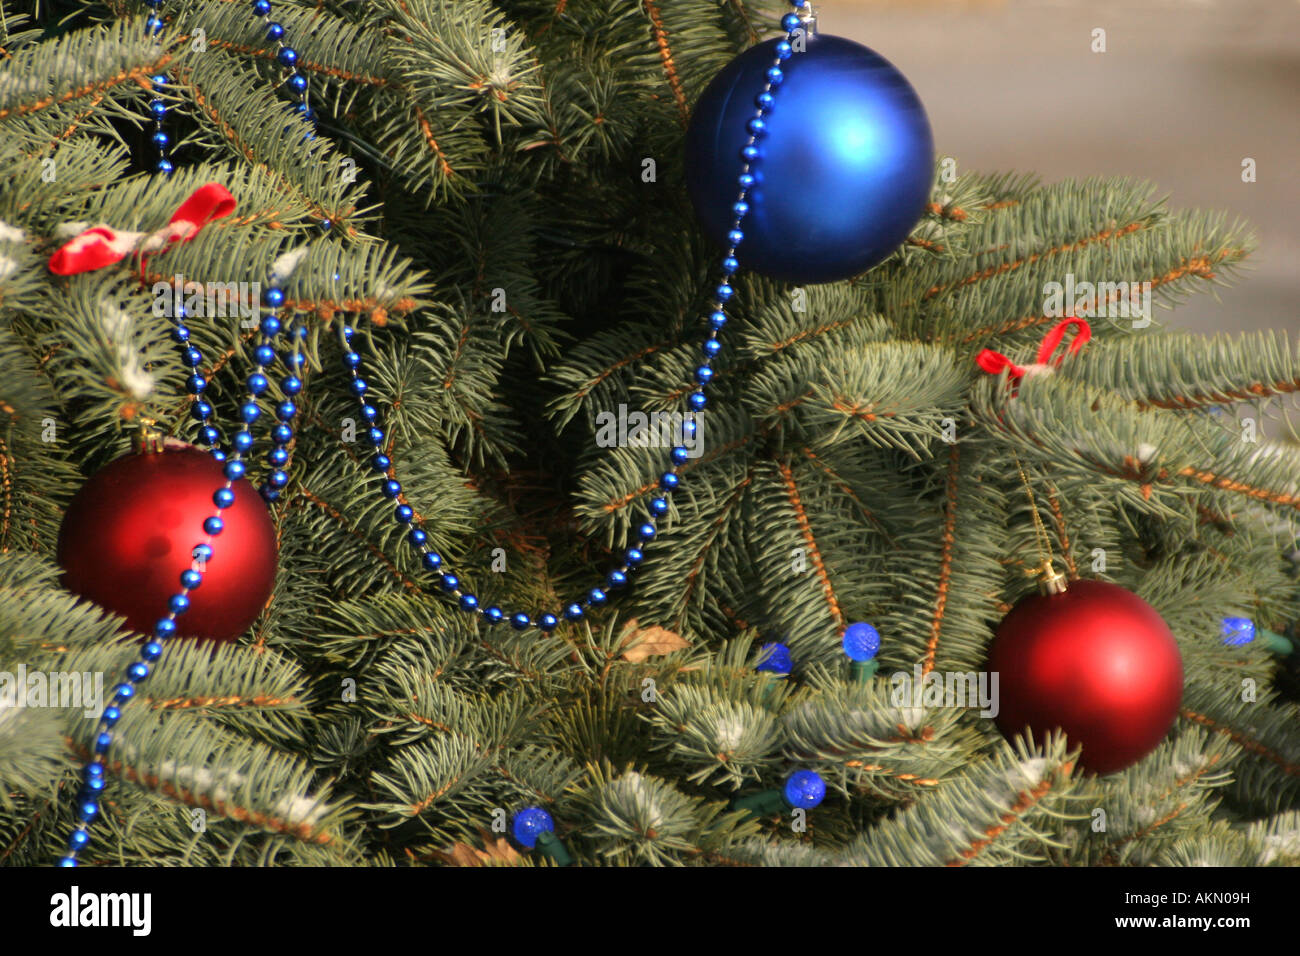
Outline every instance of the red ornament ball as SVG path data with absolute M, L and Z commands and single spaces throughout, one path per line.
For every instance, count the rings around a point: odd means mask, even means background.
M 190 608 L 176 617 L 177 635 L 229 641 L 246 631 L 265 605 L 274 584 L 277 562 L 276 532 L 263 500 L 247 479 L 234 481 L 235 504 L 219 512 L 225 528 L 211 539 L 203 529 L 204 520 L 217 513 L 212 494 L 226 483 L 222 465 L 209 454 L 189 446 L 121 457 L 100 470 L 75 495 L 67 508 L 59 533 L 57 555 L 66 588 L 125 618 L 130 628 L 151 635 L 157 621 L 168 614 L 168 598 L 181 591 L 180 574 L 192 566 L 202 571 L 202 582 L 189 594 Z M 212 556 L 199 569 L 192 554 L 196 544 L 211 542 Z
M 1150 605 L 1120 586 L 1100 581 L 1071 581 L 1063 594 L 1034 594 L 1018 602 L 1000 624 L 990 649 L 987 670 L 999 673 L 997 727 L 1009 739 L 1029 728 L 1037 740 L 1056 728 L 1064 731 L 1072 745 L 1082 745 L 1081 767 L 1099 775 L 1125 769 L 1153 750 L 1167 734 L 1177 715 L 1183 692 L 1183 666 L 1177 642 L 1161 617 Z

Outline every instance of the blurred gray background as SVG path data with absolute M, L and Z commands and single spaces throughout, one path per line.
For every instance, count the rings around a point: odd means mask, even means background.
M 1037 172 L 1045 182 L 1094 175 L 1125 175 L 1154 181 L 1172 206 L 1221 210 L 1251 223 L 1261 244 L 1231 287 L 1193 297 L 1171 312 L 1157 311 L 1159 322 L 1207 332 L 1270 328 L 1300 330 L 1300 213 L 1296 201 L 1300 177 L 1300 0 L 823 0 L 815 1 L 821 31 L 850 37 L 880 52 L 907 75 L 928 107 L 938 155 L 956 157 L 959 170 Z M 1256 159 L 1257 182 L 1242 183 L 1242 159 Z M 1091 52 L 1093 29 L 1106 30 L 1107 53 Z

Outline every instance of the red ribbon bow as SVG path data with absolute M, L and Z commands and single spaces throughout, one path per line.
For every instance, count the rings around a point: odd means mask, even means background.
M 1043 339 L 1038 351 L 1035 365 L 1042 367 L 1054 367 L 1059 365 L 1065 356 L 1077 354 L 1091 337 L 1091 329 L 1086 320 L 1070 316 L 1054 326 Z M 990 349 L 984 349 L 975 357 L 976 364 L 986 373 L 996 375 L 1007 369 L 1010 373 L 1009 379 L 1016 387 L 1031 368 L 1017 366 L 1007 356 Z M 1075 327 L 1075 334 L 1064 354 L 1053 358 L 1054 353 L 1063 340 L 1066 333 L 1071 327 Z
M 176 243 L 191 241 L 208 223 L 233 213 L 237 202 L 224 186 L 218 183 L 208 183 L 195 190 L 175 212 L 164 229 L 148 234 L 117 230 L 101 225 L 83 231 L 54 252 L 49 261 L 50 272 L 61 275 L 69 275 L 95 270 L 117 262 L 138 249 L 141 256 L 156 253 Z

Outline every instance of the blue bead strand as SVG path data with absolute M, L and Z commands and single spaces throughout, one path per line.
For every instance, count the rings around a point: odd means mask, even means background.
M 309 105 L 307 77 L 299 70 L 300 57 L 297 50 L 285 42 L 287 34 L 283 25 L 272 19 L 273 10 L 271 0 L 255 0 L 250 4 L 252 16 L 263 20 L 265 40 L 275 45 L 274 59 L 282 68 L 282 84 L 288 87 L 297 102 L 294 108 L 296 114 L 309 121 L 314 122 L 316 115 Z
M 162 654 L 166 641 L 178 633 L 177 619 L 189 609 L 191 592 L 201 585 L 206 564 L 213 554 L 212 544 L 225 527 L 221 514 L 236 502 L 234 483 L 245 475 L 246 466 L 242 456 L 252 448 L 252 434 L 246 429 L 261 416 L 257 401 L 267 390 L 266 367 L 276 355 L 272 343 L 280 330 L 280 321 L 272 314 L 261 320 L 262 343 L 254 352 L 255 368 L 246 381 L 246 394 L 240 410 L 246 427 L 234 436 L 229 453 L 211 447 L 212 456 L 223 463 L 224 483 L 213 492 L 214 511 L 203 523 L 204 539 L 192 548 L 193 564 L 180 575 L 178 589 L 168 600 L 167 613 L 155 623 L 151 638 L 141 647 L 139 659 L 128 666 L 120 683 L 116 685 L 96 727 L 91 758 L 83 770 L 83 783 L 77 798 L 77 821 L 58 866 L 76 867 L 80 851 L 89 843 L 89 826 L 98 817 L 100 796 L 105 786 L 106 758 L 113 742 L 113 729 L 120 719 L 122 708 L 134 697 L 138 684 L 147 679 Z M 195 370 L 190 377 L 191 393 L 195 395 L 195 417 L 204 423 L 200 429 L 205 442 L 216 429 L 207 423 L 213 411 L 203 397 L 208 381 Z M 196 370 L 204 359 L 192 341 L 190 331 L 179 319 L 171 335 L 182 351 L 182 363 Z M 217 438 L 206 443 L 216 446 Z
M 273 312 L 284 303 L 283 291 L 272 286 L 263 302 L 273 311 L 261 321 L 262 342 L 255 351 L 256 368 L 246 381 L 248 390 L 240 412 L 246 426 L 233 436 L 229 453 L 220 449 L 220 431 L 211 423 L 212 407 L 203 397 L 209 381 L 197 370 L 204 362 L 200 351 L 193 344 L 181 309 L 172 336 L 181 353 L 182 364 L 192 370 L 186 382 L 186 390 L 195 397 L 191 413 L 200 424 L 199 439 L 222 464 L 225 481 L 213 494 L 215 511 L 202 523 L 206 539 L 193 547 L 194 564 L 180 575 L 179 590 L 168 600 L 168 613 L 156 623 L 153 637 L 141 648 L 140 659 L 130 665 L 100 717 L 78 799 L 77 823 L 58 866 L 77 867 L 79 853 L 89 842 L 89 824 L 98 816 L 100 795 L 105 787 L 105 759 L 113 741 L 112 729 L 121 717 L 121 709 L 134 695 L 136 685 L 150 675 L 150 666 L 161 657 L 165 640 L 177 633 L 176 618 L 189 608 L 189 593 L 201 585 L 204 566 L 212 554 L 212 540 L 223 531 L 220 513 L 235 503 L 233 484 L 247 472 L 243 457 L 254 445 L 249 427 L 262 415 L 257 401 L 269 387 L 264 371 L 276 357 L 272 342 L 280 331 L 280 322 Z M 272 430 L 272 448 L 267 456 L 274 469 L 263 488 L 264 496 L 287 484 L 288 444 L 292 437 L 293 396 L 302 390 L 300 341 L 306 329 L 296 329 L 291 353 L 286 358 L 288 373 L 280 385 L 287 398 L 275 409 L 279 423 Z M 270 20 L 271 0 L 253 0 L 252 13 L 267 21 L 266 39 L 277 44 L 276 59 L 287 71 L 285 83 L 300 101 L 294 110 L 309 121 L 315 120 L 307 100 L 307 80 L 298 70 L 298 54 L 284 43 L 284 28 Z M 158 92 L 170 82 L 165 73 L 150 77 L 154 96 L 148 105 L 155 124 L 151 140 L 160 153 L 154 169 L 166 176 L 175 171 L 167 153 L 171 141 L 162 124 L 169 108 Z M 145 21 L 146 32 L 152 36 L 162 31 L 164 23 L 156 11 L 162 0 L 144 0 L 150 12 Z
M 289 333 L 291 345 L 282 358 L 287 372 L 279 384 L 283 398 L 274 408 L 276 423 L 271 430 L 271 447 L 266 457 L 270 470 L 267 478 L 260 487 L 260 493 L 268 503 L 277 501 L 289 480 L 288 471 L 291 460 L 290 445 L 294 438 L 293 421 L 298 411 L 296 397 L 303 389 L 302 371 L 305 359 L 301 348 L 308 331 L 304 324 L 292 323 Z
M 58 865 L 76 867 L 78 854 L 89 842 L 89 825 L 98 815 L 100 795 L 105 787 L 105 761 L 122 708 L 134 696 L 137 684 L 149 677 L 151 664 L 160 659 L 165 641 L 177 632 L 176 618 L 189 608 L 189 593 L 201 585 L 203 570 L 212 553 L 211 542 L 223 529 L 220 513 L 234 503 L 233 483 L 246 473 L 242 456 L 251 450 L 253 439 L 246 427 L 233 437 L 229 454 L 213 447 L 213 456 L 224 461 L 225 483 L 212 495 L 216 510 L 203 524 L 207 538 L 193 548 L 194 564 L 180 575 L 180 590 L 169 599 L 167 615 L 156 623 L 153 638 L 141 648 L 140 659 L 130 666 L 101 715 L 78 801 L 77 822 Z M 722 275 L 709 315 L 709 335 L 702 347 L 704 357 L 695 374 L 696 388 L 687 398 L 688 407 L 699 412 L 708 405 L 704 390 L 714 377 L 713 360 L 721 351 L 720 333 L 727 323 L 726 304 L 735 294 L 728 278 L 741 268 L 736 252 L 744 238 L 741 225 L 750 208 L 746 197 L 757 181 L 750 168 L 761 156 L 759 141 L 766 131 L 765 115 L 774 103 L 773 91 L 784 79 L 780 64 L 791 55 L 796 34 L 814 22 L 810 0 L 791 0 L 791 5 L 802 14 L 788 14 L 781 20 L 788 37 L 778 47 L 763 90 L 756 96 L 756 113 L 747 125 L 749 137 L 742 151 L 743 162 L 728 249 L 721 264 Z M 368 385 L 360 376 L 361 357 L 350 348 L 353 330 L 344 329 L 345 361 L 352 375 L 351 387 L 369 424 L 368 437 L 375 450 L 371 466 L 386 477 L 379 489 L 386 498 L 397 499 L 394 518 L 409 527 L 408 538 L 421 554 L 422 564 L 431 571 L 440 571 L 443 561 L 428 545 L 428 534 L 414 522 L 414 511 L 401 495 L 401 483 L 388 475 L 393 466 L 383 449 L 384 436 L 376 407 L 366 399 Z M 678 445 L 670 451 L 671 466 L 660 479 L 661 496 L 652 499 L 650 510 L 623 556 L 623 563 L 608 573 L 605 588 L 613 589 L 627 584 L 627 575 L 643 561 L 645 547 L 657 535 L 656 518 L 670 513 L 669 497 L 682 481 L 680 470 L 690 456 L 687 448 Z M 491 625 L 507 619 L 517 631 L 535 626 L 547 633 L 558 625 L 557 615 L 542 612 L 534 619 L 524 611 L 511 614 L 495 606 L 483 608 L 475 595 L 462 589 L 457 575 L 442 569 L 440 582 L 464 611 L 481 615 Z M 267 39 L 277 44 L 276 59 L 288 72 L 285 82 L 301 99 L 296 111 L 310 121 L 315 119 L 306 99 L 307 80 L 298 70 L 298 53 L 283 42 L 284 28 L 271 20 L 271 0 L 253 0 L 253 14 L 267 21 Z M 257 400 L 269 386 L 263 372 L 275 353 L 270 343 L 281 328 L 273 313 L 262 319 L 263 344 L 256 350 L 257 368 L 247 381 L 248 393 L 240 411 L 247 427 L 261 416 Z M 287 400 L 279 406 L 268 460 L 279 470 L 274 456 L 291 441 L 292 398 L 303 387 L 298 375 L 299 355 L 296 334 L 287 376 L 280 384 Z M 208 423 L 212 407 L 201 398 L 208 382 L 195 370 L 186 383 L 193 396 L 204 442 L 218 446 L 220 433 Z M 168 175 L 173 168 L 165 153 L 170 140 L 161 126 L 167 105 L 157 96 L 149 105 L 155 120 L 154 144 L 161 150 L 157 170 Z M 583 619 L 587 608 L 607 601 L 606 589 L 597 587 L 565 608 L 562 615 L 571 622 Z M 189 341 L 188 331 L 181 323 L 174 334 L 185 365 L 197 369 L 203 357 Z M 274 311 L 284 303 L 283 291 L 271 287 L 264 302 Z M 145 27 L 153 35 L 163 28 L 162 20 L 151 11 Z M 154 91 L 168 83 L 166 75 L 152 77 Z M 278 492 L 278 475 L 262 489 Z M 160 5 L 160 0 L 145 0 L 150 9 Z
M 728 278 L 741 267 L 736 253 L 743 240 L 742 224 L 750 208 L 746 198 L 756 182 L 751 165 L 762 157 L 759 143 L 766 130 L 765 117 L 775 101 L 773 91 L 784 78 L 780 64 L 791 56 L 796 35 L 812 23 L 813 15 L 809 0 L 792 0 L 792 6 L 803 13 L 788 13 L 781 22 L 788 35 L 778 46 L 764 86 L 755 99 L 755 113 L 748 124 L 749 133 L 733 211 L 735 216 L 728 235 L 729 245 L 720 265 L 724 278 L 716 287 L 708 318 L 709 334 L 702 346 L 703 358 L 694 373 L 696 388 L 686 397 L 689 408 L 698 412 L 708 406 L 704 389 L 716 377 L 713 362 L 723 349 L 719 336 L 727 321 L 726 306 L 735 294 Z M 445 568 L 443 560 L 428 544 L 428 533 L 414 521 L 414 511 L 402 495 L 402 485 L 393 476 L 394 462 L 383 450 L 384 435 L 376 406 L 368 400 L 369 383 L 361 376 L 362 357 L 351 347 L 355 332 L 351 327 L 343 327 L 343 363 L 350 375 L 350 390 L 359 400 L 374 450 L 370 467 L 385 478 L 377 488 L 385 498 L 399 501 L 393 512 L 396 521 L 408 527 L 407 539 L 420 555 L 424 568 L 439 575 L 440 586 L 464 612 L 479 615 L 489 625 L 506 621 L 519 632 L 534 626 L 547 633 L 558 625 L 558 616 L 547 612 L 534 617 L 524 611 L 509 612 L 495 606 L 483 607 L 477 596 L 462 587 L 460 578 Z M 591 588 L 581 599 L 565 605 L 561 616 L 574 623 L 583 620 L 589 608 L 607 603 L 608 591 L 627 585 L 630 573 L 643 561 L 645 547 L 657 534 L 657 520 L 670 514 L 672 493 L 682 484 L 682 468 L 689 459 L 689 449 L 681 444 L 670 449 L 671 465 L 659 480 L 660 494 L 650 499 L 648 512 L 624 554 L 622 563 L 607 573 L 604 587 Z M 696 422 L 684 421 L 684 435 L 695 436 Z
M 167 613 L 156 622 L 151 639 L 141 647 L 139 659 L 128 667 L 121 681 L 114 687 L 108 704 L 101 715 L 95 732 L 91 758 L 83 770 L 83 785 L 77 799 L 77 821 L 67 843 L 67 851 L 57 864 L 66 867 L 77 866 L 78 854 L 89 843 L 89 826 L 97 815 L 100 796 L 103 790 L 107 755 L 113 742 L 113 729 L 121 717 L 121 710 L 135 695 L 138 685 L 149 677 L 153 663 L 161 657 L 166 641 L 177 634 L 177 620 L 190 606 L 189 594 L 201 585 L 206 564 L 213 554 L 212 542 L 222 531 L 221 512 L 235 503 L 234 482 L 242 473 L 243 463 L 234 450 L 224 463 L 225 481 L 213 495 L 214 511 L 203 523 L 204 539 L 192 548 L 193 564 L 180 575 L 178 591 L 169 598 Z
M 164 127 L 164 120 L 168 111 L 167 101 L 162 97 L 162 92 L 168 84 L 169 78 L 164 74 L 159 74 L 150 78 L 150 86 L 154 94 L 149 103 L 150 113 L 153 119 L 153 131 L 150 138 L 157 151 L 157 159 L 155 163 L 155 171 L 164 176 L 169 176 L 174 170 L 174 166 L 170 159 L 169 151 L 171 143 L 170 138 Z M 146 31 L 150 22 L 157 19 L 155 14 L 151 13 L 146 23 Z

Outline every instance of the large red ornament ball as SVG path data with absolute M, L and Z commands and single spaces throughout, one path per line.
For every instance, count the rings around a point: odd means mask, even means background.
M 999 626 L 988 656 L 987 670 L 999 673 L 997 727 L 1010 739 L 1029 727 L 1037 740 L 1056 728 L 1064 731 L 1072 745 L 1082 745 L 1081 766 L 1087 771 L 1103 774 L 1125 769 L 1153 750 L 1167 734 L 1176 718 L 1183 691 L 1183 668 L 1179 648 L 1167 625 L 1152 607 L 1123 587 L 1100 581 L 1071 581 L 1064 593 L 1031 596 L 1019 601 Z
M 210 539 L 203 529 L 204 520 L 217 512 L 212 494 L 226 482 L 221 464 L 204 451 L 188 447 L 131 455 L 115 460 L 94 475 L 71 499 L 60 529 L 57 552 L 65 588 L 125 617 L 130 628 L 151 635 L 157 621 L 168 614 L 168 599 L 182 589 L 180 574 L 194 564 L 193 547 Z M 220 512 L 225 528 L 211 540 L 212 556 L 203 564 L 201 584 L 189 594 L 190 608 L 176 617 L 177 635 L 231 641 L 248 629 L 266 603 L 274 584 L 277 562 L 276 532 L 263 500 L 245 478 L 233 482 L 234 504 Z

